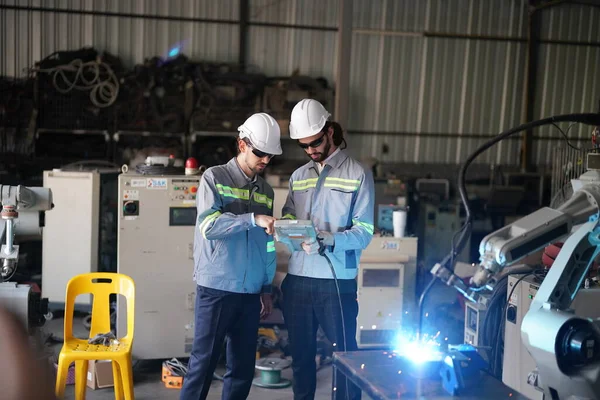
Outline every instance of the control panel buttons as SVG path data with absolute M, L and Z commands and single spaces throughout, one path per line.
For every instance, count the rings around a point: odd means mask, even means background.
M 199 182 L 194 179 L 187 179 L 183 180 L 173 180 L 169 195 L 171 202 L 178 203 L 182 202 L 188 205 L 196 201 L 196 195 L 198 190 Z

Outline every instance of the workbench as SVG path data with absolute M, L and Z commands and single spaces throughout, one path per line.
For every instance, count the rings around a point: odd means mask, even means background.
M 490 375 L 482 372 L 477 384 L 469 388 L 468 391 L 455 398 L 443 390 L 440 374 L 433 374 L 428 378 L 422 378 L 416 373 L 412 362 L 390 351 L 375 350 L 334 353 L 333 360 L 333 371 L 334 387 L 338 384 L 335 380 L 336 370 L 348 378 L 373 400 L 410 399 L 432 399 L 436 400 L 449 399 L 485 399 L 492 400 L 496 399 L 527 400 L 527 398 L 521 395 Z M 332 400 L 346 400 L 337 395 L 334 389 L 332 395 Z

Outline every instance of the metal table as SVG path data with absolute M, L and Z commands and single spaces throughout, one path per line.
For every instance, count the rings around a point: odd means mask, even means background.
M 506 386 L 500 381 L 482 372 L 478 385 L 472 387 L 466 392 L 457 397 L 452 396 L 444 391 L 439 374 L 429 379 L 420 378 L 412 372 L 414 368 L 410 361 L 391 352 L 379 350 L 371 350 L 340 353 L 334 353 L 333 366 L 334 388 L 335 384 L 336 369 L 353 382 L 365 393 L 375 400 L 406 399 L 495 399 L 528 400 L 523 396 Z M 332 393 L 332 400 L 346 400 L 336 395 L 335 389 Z

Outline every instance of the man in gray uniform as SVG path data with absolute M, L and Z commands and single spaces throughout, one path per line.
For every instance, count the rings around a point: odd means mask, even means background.
M 223 400 L 245 399 L 249 393 L 254 373 L 257 337 L 260 318 L 268 315 L 272 308 L 271 285 L 275 272 L 275 247 L 273 239 L 273 189 L 258 175 L 263 171 L 273 156 L 282 154 L 279 125 L 272 117 L 264 113 L 251 115 L 239 129 L 238 155 L 226 164 L 209 168 L 203 173 L 197 194 L 197 205 L 198 215 L 195 233 L 194 250 L 195 271 L 194 276 L 197 286 L 195 309 L 195 335 L 187 372 L 181 392 L 181 400 L 197 400 L 206 399 L 223 341 L 227 337 L 227 370 L 224 376 Z
M 357 350 L 356 331 L 358 309 L 356 280 L 361 252 L 371 241 L 374 229 L 374 180 L 371 172 L 339 148 L 344 141 L 342 129 L 336 122 L 328 121 L 330 115 L 318 100 L 304 99 L 295 106 L 292 112 L 290 124 L 290 135 L 312 160 L 296 170 L 291 176 L 289 192 L 282 214 L 284 219 L 311 220 L 318 230 L 321 243 L 303 243 L 304 251 L 293 252 L 289 260 L 288 273 L 281 286 L 285 321 L 288 331 L 293 362 L 292 366 L 294 379 L 293 388 L 295 400 L 314 400 L 316 381 L 316 335 L 319 324 L 328 338 L 334 345 L 334 351 Z M 337 396 L 354 400 L 360 398 L 360 390 L 340 375 L 335 376 Z M 324 251 L 319 253 L 321 245 Z

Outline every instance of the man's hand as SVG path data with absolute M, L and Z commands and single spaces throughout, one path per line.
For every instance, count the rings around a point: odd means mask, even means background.
M 310 255 L 317 254 L 319 250 L 319 243 L 316 241 L 312 242 L 303 242 L 301 245 L 306 254 Z
M 326 246 L 334 246 L 335 240 L 334 241 L 334 236 L 332 233 L 325 231 L 319 231 L 318 235 L 317 236 L 320 240 L 323 245 Z
M 274 223 L 276 220 L 276 218 L 270 216 L 264 215 L 255 215 L 255 224 L 260 227 L 264 228 L 267 234 L 272 235 L 274 232 Z
M 267 317 L 271 314 L 272 310 L 272 297 L 270 293 L 265 293 L 261 294 L 261 309 L 260 318 L 263 319 Z

